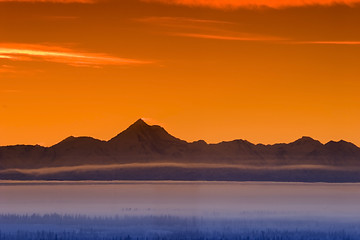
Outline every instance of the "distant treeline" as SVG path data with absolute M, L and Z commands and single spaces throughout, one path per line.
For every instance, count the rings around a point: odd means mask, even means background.
M 157 216 L 159 215 L 136 216 L 107 216 L 105 217 L 99 216 L 73 215 L 47 214 L 42 215 L 38 214 L 27 214 L 23 215 L 11 214 L 0 214 L 0 224 L 48 224 L 60 225 L 93 226 L 122 226 L 147 225 L 151 224 L 156 225 L 160 225 L 164 226 L 167 225 L 171 226 L 180 225 L 185 227 L 194 225 L 194 223 L 205 222 L 206 220 L 202 218 L 190 217 L 184 217 L 169 215 L 165 215 Z
M 331 233 L 304 231 L 278 231 L 266 230 L 264 231 L 252 231 L 240 234 L 235 233 L 223 232 L 206 233 L 204 232 L 180 232 L 168 233 L 148 234 L 148 236 L 134 236 L 116 233 L 117 234 L 107 234 L 106 236 L 96 231 L 62 232 L 58 233 L 54 232 L 38 231 L 34 232 L 26 231 L 21 231 L 9 234 L 0 232 L 0 239 L 3 240 L 355 240 L 359 239 L 359 236 L 351 236 L 343 232 L 335 232 Z
M 264 224 L 266 220 L 226 219 L 209 219 L 193 217 L 163 216 L 126 216 L 104 217 L 91 217 L 78 215 L 74 216 L 66 215 L 51 214 L 49 215 L 0 215 L 0 240 L 174 240 L 292 240 L 356 240 L 360 239 L 360 231 L 359 226 L 353 225 L 344 225 L 343 229 L 340 227 L 334 229 L 331 225 L 324 223 L 307 222 L 295 220 L 270 220 L 270 225 Z

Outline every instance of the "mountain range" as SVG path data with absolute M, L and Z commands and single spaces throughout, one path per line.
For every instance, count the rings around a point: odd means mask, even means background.
M 287 144 L 283 143 L 271 145 L 253 144 L 245 140 L 237 140 L 208 145 L 205 141 L 187 142 L 171 135 L 163 128 L 157 125 L 151 126 L 140 119 L 109 141 L 103 141 L 89 137 L 69 137 L 50 147 L 44 147 L 37 145 L 21 145 L 0 147 L 0 179 L 28 179 L 51 180 L 202 180 L 271 181 L 315 181 L 338 182 L 360 182 L 360 148 L 353 144 L 345 141 L 322 143 L 309 137 L 303 137 L 293 142 Z

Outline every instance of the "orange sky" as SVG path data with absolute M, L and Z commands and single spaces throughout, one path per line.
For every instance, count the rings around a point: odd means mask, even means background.
M 114 136 L 140 117 L 146 118 L 148 122 L 164 126 L 171 134 L 188 141 L 203 139 L 210 143 L 241 138 L 256 143 L 290 142 L 304 135 L 324 141 L 346 139 L 360 146 L 360 80 L 359 58 L 360 54 L 360 6 L 357 1 L 310 0 L 306 1 L 224 0 L 17 0 L 0 0 L 0 145 L 23 144 L 38 144 L 49 146 L 68 136 L 91 136 L 105 140 Z

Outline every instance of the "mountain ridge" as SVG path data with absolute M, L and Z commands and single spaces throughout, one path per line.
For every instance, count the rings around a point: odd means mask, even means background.
M 254 145 L 269 146 L 279 145 L 284 144 L 288 144 L 295 143 L 299 141 L 310 141 L 317 142 L 323 145 L 326 145 L 332 143 L 349 143 L 359 148 L 356 144 L 353 143 L 342 139 L 338 141 L 331 140 L 325 143 L 321 143 L 320 141 L 313 138 L 309 136 L 302 136 L 300 138 L 288 143 L 279 143 L 267 144 L 259 143 L 255 144 L 247 140 L 243 139 L 238 139 L 216 142 L 218 143 L 207 143 L 205 140 L 201 139 L 189 142 L 185 140 L 182 140 L 178 138 L 174 137 L 175 138 L 185 142 L 190 143 L 203 142 L 209 145 L 214 145 L 222 143 L 226 143 L 236 141 L 243 141 L 248 142 Z M 83 139 L 87 138 L 92 139 L 103 142 L 110 142 L 114 140 L 120 135 L 130 129 L 137 126 L 141 125 L 152 128 L 152 127 L 159 128 L 163 130 L 168 134 L 173 137 L 172 135 L 167 132 L 164 128 L 158 125 L 151 125 L 147 124 L 144 120 L 140 118 L 135 122 L 114 137 L 108 140 L 103 140 L 99 139 L 89 136 L 70 136 L 66 138 L 55 144 L 44 148 L 49 148 L 67 140 L 74 139 Z M 38 146 L 45 147 L 38 144 L 16 144 L 12 145 L 8 145 L 0 146 L 1 147 L 25 146 Z
M 50 147 L 44 147 L 37 145 L 17 145 L 0 147 L 0 169 L 21 168 L 32 168 L 70 166 L 96 164 L 150 163 L 155 162 L 198 163 L 213 163 L 236 164 L 260 166 L 274 166 L 307 164 L 333 166 L 360 166 L 360 148 L 353 143 L 342 140 L 337 142 L 331 141 L 324 144 L 308 136 L 304 136 L 290 143 L 265 144 L 254 144 L 246 140 L 240 139 L 215 143 L 207 143 L 203 140 L 188 142 L 175 137 L 159 125 L 148 125 L 144 120 L 140 119 L 119 134 L 107 141 L 84 136 L 78 137 L 71 136 Z

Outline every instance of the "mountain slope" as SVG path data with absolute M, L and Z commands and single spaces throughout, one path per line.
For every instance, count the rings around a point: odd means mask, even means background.
M 167 132 L 166 130 L 159 126 L 150 126 L 140 119 L 108 142 L 108 145 L 116 159 L 130 160 L 135 158 L 139 161 L 150 161 L 155 159 L 162 160 L 168 160 L 169 157 L 175 159 L 181 157 L 182 153 L 187 146 L 187 142 L 174 137 Z
M 348 167 L 355 166 L 360 166 L 360 148 L 351 143 L 342 141 L 323 144 L 309 137 L 303 137 L 289 144 L 277 144 L 271 145 L 253 144 L 245 140 L 237 140 L 215 144 L 208 144 L 204 141 L 200 141 L 189 143 L 173 136 L 160 126 L 151 126 L 140 119 L 109 141 L 103 141 L 88 137 L 70 137 L 51 147 L 29 146 L 24 145 L 0 147 L 0 169 L 52 167 L 65 166 L 137 163 L 152 163 L 157 162 L 227 164 L 261 166 L 313 165 L 336 166 Z

